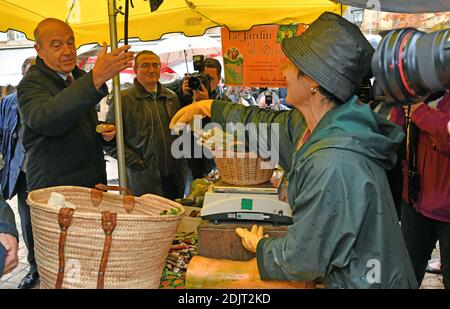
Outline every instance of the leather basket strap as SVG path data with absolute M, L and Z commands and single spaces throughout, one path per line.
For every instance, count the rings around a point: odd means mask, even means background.
M 91 189 L 91 200 L 92 204 L 96 207 L 98 207 L 102 201 L 103 197 L 103 192 L 112 191 L 122 191 L 126 192 L 126 195 L 123 195 L 123 206 L 125 210 L 127 213 L 131 213 L 133 210 L 135 206 L 135 200 L 133 194 L 132 196 L 132 191 L 124 187 L 116 186 L 109 186 L 102 184 L 96 184 L 95 189 Z
M 103 184 L 99 184 L 95 185 L 96 190 L 97 189 L 105 192 L 110 191 L 125 191 L 127 195 L 133 195 L 131 190 L 127 188 L 119 186 L 110 186 Z
M 124 195 L 123 198 L 124 208 L 127 213 L 131 213 L 133 210 L 135 206 L 135 201 L 134 196 L 130 195 Z
M 60 235 L 58 247 L 58 255 L 59 263 L 56 283 L 55 285 L 55 289 L 61 289 L 64 277 L 65 263 L 64 248 L 66 240 L 67 235 L 67 231 L 72 222 L 72 218 L 74 213 L 74 209 L 65 207 L 60 209 L 58 216 L 58 222 L 61 230 Z
M 131 195 L 124 195 L 123 198 L 123 206 L 125 210 L 127 213 L 131 213 L 133 210 L 135 206 L 135 197 Z M 91 200 L 92 204 L 96 207 L 98 207 L 102 201 L 103 197 L 103 191 L 96 189 L 91 189 Z
M 100 265 L 98 275 L 97 285 L 97 289 L 104 289 L 104 277 L 107 264 L 109 256 L 112 240 L 112 234 L 116 226 L 117 218 L 117 213 L 112 213 L 108 211 L 102 211 L 102 227 L 105 234 L 105 238 L 103 251 Z
M 96 207 L 98 207 L 102 201 L 103 197 L 103 191 L 96 189 L 91 189 L 91 200 L 92 204 Z

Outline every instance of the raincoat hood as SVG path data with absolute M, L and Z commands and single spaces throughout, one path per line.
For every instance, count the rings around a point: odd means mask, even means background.
M 397 149 L 401 143 L 405 136 L 401 128 L 375 113 L 366 111 L 371 109 L 368 105 L 359 103 L 357 96 L 353 96 L 348 102 L 331 110 L 325 114 L 316 127 L 308 140 L 296 154 L 304 160 L 313 153 L 322 149 L 331 148 L 345 149 L 362 154 L 379 164 L 386 169 L 391 169 L 394 165 L 397 159 Z

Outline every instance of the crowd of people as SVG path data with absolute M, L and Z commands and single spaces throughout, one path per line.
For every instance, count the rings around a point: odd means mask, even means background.
M 232 122 L 279 125 L 279 164 L 288 174 L 288 194 L 294 222 L 283 238 L 265 237 L 262 227 L 236 230 L 245 248 L 256 253 L 254 268 L 263 280 L 313 281 L 329 288 L 416 288 L 420 286 L 431 251 L 439 240 L 445 288 L 450 288 L 450 182 L 446 175 L 450 175 L 450 95 L 448 90 L 436 97 L 435 107 L 428 103 L 415 105 L 405 119 L 403 110 L 394 110 L 389 120 L 375 113 L 369 105 L 360 103 L 355 93 L 361 80 L 369 69 L 373 49 L 356 25 L 333 13 L 323 13 L 301 36 L 283 39 L 281 47 L 288 60 L 283 72 L 288 88 L 277 91 L 273 89 L 223 88 L 220 84 L 222 66 L 218 60 L 206 58 L 202 72 L 208 76 L 209 84 L 192 90 L 186 77 L 171 84 L 160 84 L 161 61 L 157 54 L 146 50 L 133 55 L 128 44 L 109 52 L 105 42 L 94 67 L 88 74 L 78 68 L 74 33 L 70 26 L 61 20 L 48 18 L 39 23 L 34 32 L 37 57 L 24 63 L 23 77 L 16 92 L 3 99 L 1 105 L 2 156 L 4 161 L 0 207 L 0 276 L 13 270 L 18 263 L 18 235 L 13 212 L 4 199 L 17 195 L 24 239 L 28 250 L 29 272 L 20 284 L 19 288 L 32 288 L 39 281 L 38 266 L 34 260 L 32 226 L 25 194 L 32 190 L 61 185 L 92 187 L 107 182 L 104 152 L 116 157 L 114 105 L 110 105 L 104 128 L 99 133 L 96 106 L 108 93 L 105 82 L 133 64 L 136 77 L 132 86 L 122 91 L 123 122 L 127 185 L 136 196 L 150 193 L 173 199 L 184 196 L 189 178 L 201 178 L 214 168 L 214 162 L 207 158 L 175 159 L 170 150 L 176 136 L 169 130 L 179 123 L 190 123 L 195 115 L 204 115 L 203 125 L 211 121 L 223 125 Z M 406 136 L 409 145 L 404 167 L 403 201 L 399 219 L 385 172 L 396 164 L 398 150 Z M 412 178 L 413 171 L 419 178 Z

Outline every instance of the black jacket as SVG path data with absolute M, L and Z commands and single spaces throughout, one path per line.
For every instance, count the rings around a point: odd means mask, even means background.
M 24 132 L 23 143 L 27 153 L 27 161 L 26 165 L 28 188 L 30 190 L 59 185 L 73 185 L 91 187 L 98 183 L 106 183 L 106 172 L 102 146 L 103 141 L 100 135 L 95 132 L 97 117 L 95 106 L 107 93 L 106 85 L 102 86 L 100 92 L 94 87 L 92 73 L 87 73 L 76 67 L 72 72 L 74 79 L 73 83 L 67 87 L 63 78 L 47 66 L 41 58 L 37 57 L 36 63 L 18 85 L 18 96 L 22 122 L 24 122 Z
M 136 196 L 147 193 L 163 195 L 161 180 L 161 176 L 176 175 L 177 189 L 179 197 L 183 196 L 186 165 L 183 159 L 175 160 L 171 154 L 171 145 L 177 136 L 172 136 L 169 129 L 170 120 L 180 108 L 179 102 L 175 93 L 158 83 L 156 94 L 149 94 L 135 78 L 134 86 L 122 91 L 122 107 L 127 186 Z M 114 105 L 111 104 L 107 115 L 106 122 L 115 123 Z M 117 157 L 115 147 L 108 147 L 107 152 L 114 157 Z

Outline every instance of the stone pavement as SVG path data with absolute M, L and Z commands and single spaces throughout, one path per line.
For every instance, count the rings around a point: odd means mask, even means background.
M 27 260 L 27 250 L 23 241 L 20 226 L 20 219 L 18 213 L 16 196 L 12 200 L 8 201 L 9 204 L 13 209 L 16 215 L 16 220 L 19 232 L 20 241 L 19 242 L 19 266 L 12 272 L 3 276 L 0 280 L 0 289 L 16 289 L 22 278 L 27 274 L 29 267 Z M 424 289 L 443 289 L 443 283 L 441 275 L 430 274 L 426 273 L 421 288 Z M 118 185 L 118 180 L 117 164 L 113 158 L 107 157 L 107 165 L 108 183 Z M 435 260 L 439 260 L 439 252 L 438 248 L 433 252 L 432 259 Z

